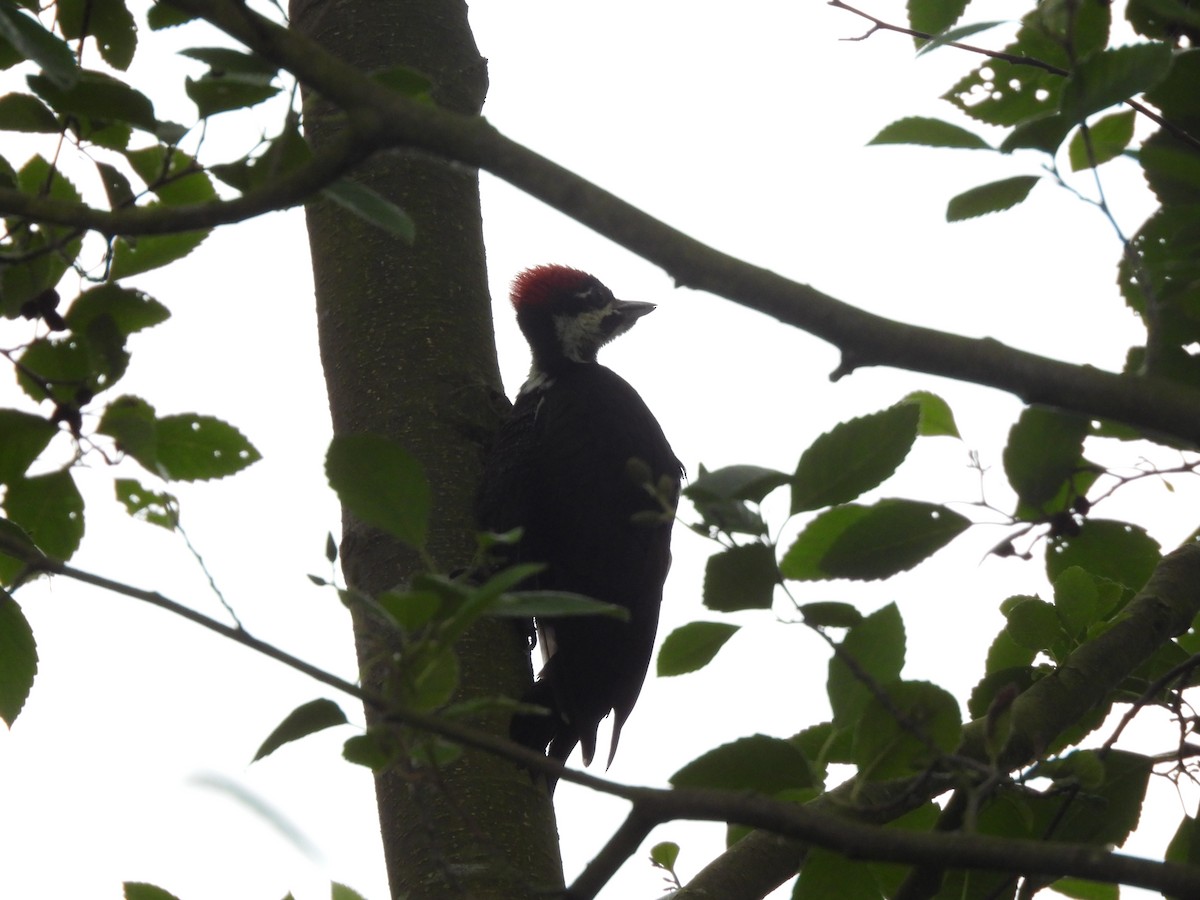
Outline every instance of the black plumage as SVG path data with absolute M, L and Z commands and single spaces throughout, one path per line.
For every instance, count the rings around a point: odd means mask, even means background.
M 665 577 L 669 568 L 672 513 L 678 494 L 681 467 L 656 420 L 635 390 L 618 375 L 595 361 L 596 349 L 653 308 L 650 304 L 621 302 L 590 275 L 562 267 L 540 267 L 518 277 L 512 298 L 534 354 L 533 371 L 491 448 L 479 499 L 480 526 L 496 532 L 522 526 L 525 534 L 508 561 L 544 562 L 548 567 L 527 587 L 578 593 L 626 608 L 629 621 L 597 616 L 549 618 L 536 622 L 545 664 L 525 701 L 550 709 L 550 716 L 515 716 L 511 736 L 522 743 L 564 761 L 578 742 L 586 765 L 593 758 L 599 721 L 615 711 L 610 762 L 622 727 L 637 701 L 652 653 Z

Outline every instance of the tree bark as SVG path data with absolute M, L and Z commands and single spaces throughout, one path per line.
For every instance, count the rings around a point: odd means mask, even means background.
M 371 160 L 354 178 L 403 207 L 417 224 L 416 240 L 411 246 L 325 200 L 306 208 L 314 274 L 321 349 L 335 434 L 374 432 L 398 440 L 422 461 L 435 495 L 428 549 L 443 572 L 466 566 L 475 551 L 473 502 L 486 440 L 503 406 L 486 278 L 477 171 L 416 154 L 397 153 Z M 376 789 L 391 895 L 415 898 L 517 898 L 560 890 L 562 875 L 552 807 L 544 790 L 510 762 L 470 751 L 443 771 L 392 769 L 376 776 Z M 292 0 L 291 22 L 336 54 L 368 72 L 404 65 L 431 78 L 436 103 L 459 112 L 478 114 L 486 91 L 486 69 L 467 24 L 466 5 L 458 0 L 341 0 Z M 520 696 L 530 677 L 528 656 L 517 630 L 505 622 L 485 622 L 468 634 L 459 647 L 462 697 Z M 405 582 L 421 567 L 417 556 L 386 536 L 344 514 L 342 560 L 348 585 L 373 594 Z M 341 126 L 338 111 L 315 95 L 306 95 L 304 119 L 307 138 L 318 147 L 330 141 Z M 365 684 L 379 679 L 378 662 L 388 651 L 369 621 L 357 614 L 354 629 Z M 490 714 L 473 723 L 497 733 L 507 733 L 507 716 Z

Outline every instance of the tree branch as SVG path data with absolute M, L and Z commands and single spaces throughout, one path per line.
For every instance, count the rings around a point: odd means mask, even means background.
M 128 206 L 109 210 L 0 187 L 0 213 L 42 222 L 93 230 L 105 235 L 146 235 L 174 233 L 240 222 L 265 213 L 290 208 L 301 204 L 366 158 L 379 147 L 378 138 L 371 134 L 369 123 L 352 121 L 342 139 L 297 168 L 262 186 L 233 199 L 174 206 Z
M 1000 771 L 1009 771 L 1031 762 L 1062 732 L 1107 699 L 1123 680 L 1173 636 L 1186 632 L 1200 611 L 1200 543 L 1191 541 L 1164 557 L 1144 588 L 1133 598 L 1108 630 L 1077 648 L 1054 672 L 1036 682 L 1016 698 L 1010 709 L 1011 734 L 993 764 Z M 807 849 L 802 843 L 781 840 L 777 834 L 758 832 L 744 838 L 711 863 L 675 896 L 679 900 L 699 900 L 717 895 L 726 900 L 749 900 L 761 897 L 796 873 Z M 860 806 L 877 805 L 889 809 L 889 817 L 897 816 L 954 785 L 948 783 L 890 782 L 863 785 L 852 779 L 812 801 L 811 807 L 836 813 L 854 809 L 853 796 L 860 796 Z M 956 753 L 991 764 L 986 741 L 987 720 L 978 719 L 964 726 L 963 739 Z M 932 862 L 944 868 L 954 868 L 945 860 Z M 737 873 L 737 882 L 732 881 L 729 873 Z
M 521 766 L 632 802 L 631 815 L 571 888 L 570 900 L 590 900 L 656 825 L 679 819 L 737 823 L 769 832 L 778 883 L 793 873 L 805 845 L 816 845 L 858 859 L 1077 877 L 1138 886 L 1182 896 L 1200 895 L 1200 867 L 1157 862 L 1104 851 L 1093 845 L 1019 840 L 978 835 L 906 832 L 848 818 L 856 811 L 848 796 L 855 786 L 849 782 L 804 806 L 744 792 L 702 789 L 659 789 L 626 786 L 573 769 L 499 736 L 430 713 L 389 707 L 375 694 L 305 662 L 233 626 L 227 625 L 155 592 L 140 589 L 54 561 L 27 544 L 0 533 L 0 551 L 26 563 L 31 572 L 48 572 L 139 600 L 178 615 L 271 658 L 384 712 L 387 719 L 510 759 Z M 1200 544 L 1190 543 L 1168 555 L 1113 628 L 1076 650 L 1058 670 L 1033 685 L 1014 702 L 1011 713 L 1013 733 L 998 763 L 1008 769 L 1025 763 L 1063 729 L 1103 699 L 1119 681 L 1172 635 L 1184 632 L 1200 609 Z M 948 785 L 916 794 L 917 779 L 868 785 L 868 800 L 906 800 L 911 808 Z M 965 727 L 962 753 L 986 760 L 980 741 L 987 723 L 978 719 Z M 707 896 L 703 872 L 678 897 Z M 751 844 L 758 835 L 750 835 L 733 849 Z M 900 812 L 903 804 L 891 801 L 888 808 Z M 741 896 L 723 892 L 725 900 Z
M 906 324 L 869 313 L 709 247 L 502 135 L 482 118 L 453 113 L 395 92 L 335 57 L 303 35 L 292 32 L 230 0 L 172 0 L 174 5 L 204 18 L 257 53 L 287 70 L 348 112 L 375 144 L 424 152 L 486 170 L 669 272 L 678 285 L 714 293 L 808 332 L 840 348 L 844 360 L 831 377 L 839 378 L 862 366 L 888 366 L 942 376 L 1004 390 L 1025 401 L 1125 423 L 1148 434 L 1200 445 L 1200 390 L 1158 378 L 1123 375 L 1070 364 L 1014 349 L 991 339 L 974 339 Z M 132 224 L 149 229 L 158 210 L 94 215 L 93 228 L 110 233 Z

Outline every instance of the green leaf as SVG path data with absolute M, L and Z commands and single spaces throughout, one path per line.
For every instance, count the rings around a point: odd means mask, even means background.
M 1112 114 L 1092 123 L 1085 131 L 1082 127 L 1076 132 L 1068 147 L 1068 155 L 1072 171 L 1079 171 L 1097 166 L 1120 156 L 1132 140 L 1134 131 L 1135 111 L 1130 110 Z M 1091 153 L 1088 149 L 1090 140 Z
M 349 887 L 335 882 L 331 884 L 331 900 L 366 900 L 363 896 Z
M 94 38 L 103 59 L 112 67 L 122 71 L 126 70 L 132 61 L 137 46 L 137 30 L 134 18 L 126 7 L 124 0 L 105 0 L 99 3 L 92 0 L 57 0 L 56 6 L 58 23 L 65 37 L 71 40 L 77 39 L 86 33 Z
M 669 780 L 674 788 L 704 788 L 754 792 L 771 795 L 790 790 L 799 790 L 816 786 L 811 767 L 805 755 L 791 742 L 759 733 L 720 746 L 703 754 L 677 771 Z
M 587 615 L 601 615 L 625 621 L 629 620 L 629 610 L 619 605 L 600 601 L 580 594 L 541 590 L 535 591 L 516 591 L 503 593 L 488 607 L 486 614 L 490 616 L 513 618 L 582 616 Z
M 157 473 L 170 480 L 196 481 L 224 477 L 240 471 L 262 458 L 257 450 L 235 427 L 213 417 L 191 413 L 161 417 L 155 422 Z
M 123 884 L 125 900 L 179 900 L 176 896 L 161 888 L 147 883 L 126 882 Z
M 4 504 L 8 516 L 25 531 L 47 556 L 60 561 L 67 561 L 78 548 L 84 532 L 84 502 L 69 471 L 63 470 L 28 478 L 16 479 L 9 483 Z
M 904 664 L 905 650 L 905 629 L 898 609 L 894 603 L 875 611 L 849 630 L 840 645 L 841 652 L 829 660 L 827 688 L 835 727 L 842 728 L 855 726 L 873 695 L 861 678 L 867 677 L 879 686 L 898 680 Z
M 1098 620 L 1102 611 L 1100 593 L 1094 577 L 1076 565 L 1063 570 L 1054 581 L 1054 606 L 1061 621 L 1071 635 L 1077 637 Z
M 431 502 L 431 491 L 420 462 L 398 444 L 377 434 L 335 435 L 326 457 L 326 472 L 329 482 L 343 505 L 364 522 L 377 526 L 412 547 L 422 547 L 426 539 Z
M 869 141 L 867 145 L 900 144 L 911 144 L 927 146 L 972 149 L 992 149 L 988 143 L 980 137 L 964 128 L 935 118 L 913 116 L 900 119 L 886 126 L 873 138 Z
M 397 237 L 407 245 L 415 241 L 416 227 L 410 216 L 394 203 L 366 186 L 344 179 L 340 179 L 321 191 L 322 195 L 348 210 L 367 222 L 377 226 Z
M 10 728 L 24 706 L 33 684 L 37 669 L 38 658 L 32 629 L 16 601 L 6 592 L 0 590 L 0 717 Z
M 114 209 L 133 205 L 136 199 L 130 181 L 123 172 L 114 166 L 99 160 L 93 160 L 103 183 L 110 206 Z
M 1090 881 L 1068 877 L 1058 879 L 1051 886 L 1055 893 L 1077 900 L 1119 900 L 1120 896 L 1119 888 L 1115 884 Z
M 199 79 L 187 77 L 185 81 L 185 90 L 188 96 L 195 104 L 200 118 L 206 118 L 227 111 L 250 108 L 275 96 L 281 88 L 271 82 L 272 77 L 249 72 L 222 72 L 211 70 Z
M 20 526 L 6 518 L 0 518 L 0 584 L 13 585 L 19 576 L 26 571 L 27 565 L 26 560 L 36 560 L 42 556 L 28 534 Z
M 791 513 L 795 513 L 846 503 L 878 485 L 892 474 L 907 455 L 916 437 L 920 411 L 916 404 L 900 403 L 888 409 L 841 423 L 820 437 L 802 454 L 793 478 Z
M 864 617 L 860 611 L 851 604 L 832 601 L 820 601 L 800 605 L 799 610 L 806 624 L 817 627 L 854 627 L 863 621 Z
M 252 761 L 257 761 L 267 756 L 283 745 L 322 730 L 347 723 L 347 719 L 344 713 L 336 703 L 327 699 L 320 698 L 298 706 L 277 726 L 261 745 L 255 754 Z
M 45 74 L 61 89 L 68 89 L 73 86 L 79 75 L 74 53 L 64 41 L 44 28 L 34 17 L 27 15 L 8 4 L 0 4 L 0 38 L 12 45 L 23 57 L 37 63 Z
M 1030 650 L 1037 651 L 1048 649 L 1063 637 L 1063 629 L 1057 613 L 1052 605 L 1037 597 L 1028 597 L 1021 599 L 1005 611 L 1007 622 L 1006 630 L 1015 643 Z
M 832 541 L 819 563 L 820 569 L 833 578 L 849 578 L 857 580 L 873 580 L 885 578 L 910 569 L 947 544 L 970 526 L 971 520 L 943 506 L 905 499 L 884 499 L 869 508 Z
M 42 417 L 12 409 L 1 409 L 0 414 L 0 483 L 5 483 L 23 477 L 29 466 L 35 461 L 58 431 L 57 427 Z
M 697 621 L 681 626 L 668 635 L 659 651 L 657 663 L 657 674 L 661 677 L 678 675 L 697 670 L 708 664 L 728 639 L 739 630 L 739 626 L 724 623 Z
M 908 19 L 910 28 L 915 31 L 936 35 L 955 25 L 965 10 L 968 0 L 908 0 L 907 7 Z M 922 38 L 915 38 L 918 46 L 926 43 Z
M 858 860 L 819 848 L 813 848 L 807 853 L 792 895 L 793 900 L 879 900 L 883 897 L 871 867 Z
M 876 781 L 909 776 L 926 770 L 941 757 L 955 751 L 961 739 L 962 725 L 958 703 L 950 693 L 934 684 L 918 681 L 896 681 L 881 687 L 887 695 L 887 704 L 873 695 L 855 729 L 852 751 L 853 761 L 858 766 L 860 778 Z
M 922 44 L 916 55 L 917 58 L 938 48 L 955 42 L 959 42 L 966 38 L 1006 23 L 1002 21 L 987 21 L 968 24 L 940 32 L 932 39 Z M 937 0 L 927 0 L 934 5 L 940 5 Z
M 152 102 L 141 92 L 118 79 L 101 72 L 80 69 L 73 84 L 68 88 L 64 88 L 50 75 L 33 75 L 28 78 L 29 87 L 54 110 L 60 114 L 80 117 L 93 123 L 93 127 L 116 121 L 154 134 L 158 124 Z
M 1090 422 L 1086 418 L 1041 407 L 1029 407 L 1023 411 L 1017 422 L 1010 430 L 1007 444 L 1003 452 L 1003 464 L 1008 480 L 1022 502 L 1035 509 L 1040 508 L 1055 496 L 1065 483 L 1069 482 L 1083 466 L 1082 454 L 1083 442 L 1090 428 Z
M 278 66 L 258 55 L 227 47 L 207 47 L 187 48 L 180 51 L 180 55 L 203 62 L 212 68 L 224 72 L 245 73 L 274 77 L 278 72 Z
M 777 470 L 751 465 L 734 465 L 711 471 L 702 470 L 699 476 L 684 489 L 684 495 L 694 501 L 713 501 L 738 500 L 760 503 L 770 492 L 790 482 L 790 476 Z
M 131 517 L 173 531 L 178 525 L 178 500 L 169 493 L 152 491 L 134 479 L 121 478 L 115 480 L 114 485 L 117 500 L 123 504 Z
M 748 609 L 769 609 L 773 601 L 774 589 L 781 582 L 773 547 L 762 543 L 754 543 L 731 547 L 710 557 L 706 565 L 703 592 L 703 604 L 714 611 L 727 612 Z
M 1200 203 L 1200 156 L 1193 145 L 1162 128 L 1150 136 L 1142 145 L 1139 155 L 1146 179 L 1161 203 L 1192 207 Z M 1190 214 L 1190 208 L 1185 215 Z
M 1165 859 L 1167 861 L 1192 865 L 1200 865 L 1200 820 L 1184 815 L 1166 850 Z
M 1023 646 L 1015 641 L 1006 627 L 998 633 L 989 648 L 985 664 L 985 672 L 992 673 L 1028 666 L 1032 663 L 1036 655 L 1036 651 Z M 1005 608 L 1012 605 L 1017 601 L 1010 597 L 1005 603 Z
M 1016 176 L 972 188 L 954 197 L 948 202 L 946 218 L 948 222 L 960 221 L 1012 208 L 1025 200 L 1035 184 L 1040 180 L 1040 176 Z
M 123 395 L 109 403 L 97 427 L 97 432 L 113 438 L 118 450 L 127 454 L 152 473 L 159 474 L 157 459 L 157 435 L 155 411 L 145 400 L 131 395 Z
M 868 514 L 868 507 L 856 504 L 846 504 L 825 510 L 810 522 L 801 532 L 780 561 L 780 572 L 785 578 L 793 580 L 823 580 L 832 577 L 822 566 L 823 559 L 831 546 L 850 526 Z
M 428 77 L 413 69 L 403 66 L 397 66 L 371 74 L 372 79 L 401 94 L 422 101 L 430 101 L 433 84 Z
M 110 270 L 110 277 L 115 281 L 166 266 L 187 256 L 207 238 L 210 228 L 171 234 L 117 237 L 114 241 L 113 261 Z
M 42 102 L 32 95 L 20 93 L 10 93 L 0 97 L 0 129 L 7 131 L 53 133 L 60 131 L 57 118 Z
M 1083 59 L 1068 78 L 1062 91 L 1061 108 L 1063 115 L 1073 122 L 1081 122 L 1089 115 L 1133 97 L 1152 88 L 1166 77 L 1172 63 L 1172 50 L 1167 44 L 1154 42 L 1107 49 Z
M 110 317 L 121 335 L 128 335 L 166 321 L 171 316 L 166 307 L 141 291 L 122 287 L 110 281 L 82 293 L 71 305 L 64 318 L 68 327 L 77 332 L 84 331 L 92 321 L 102 316 Z
M 126 152 L 125 157 L 138 175 L 164 204 L 172 206 L 196 204 L 218 199 L 217 193 L 207 173 L 192 157 L 176 148 L 154 145 Z
M 652 864 L 656 867 L 665 869 L 669 872 L 673 872 L 679 855 L 680 849 L 679 845 L 673 842 L 660 842 L 652 847 L 650 851 L 650 857 Z
M 1048 542 L 1046 550 L 1046 567 L 1048 576 L 1054 581 L 1070 566 L 1078 566 L 1095 576 L 1119 583 L 1134 592 L 1143 587 L 1161 560 L 1160 545 L 1139 526 L 1119 521 L 1088 518 L 1078 535 L 1055 538 Z
M 916 391 L 906 395 L 900 402 L 904 404 L 913 404 L 918 407 L 920 414 L 917 431 L 920 436 L 949 436 L 961 439 L 952 411 L 944 399 L 937 395 L 927 391 Z

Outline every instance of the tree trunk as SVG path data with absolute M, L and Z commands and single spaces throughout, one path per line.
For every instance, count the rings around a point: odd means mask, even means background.
M 417 223 L 417 237 L 411 246 L 322 200 L 307 207 L 322 354 L 334 430 L 338 434 L 373 432 L 398 440 L 423 462 L 435 496 L 428 549 L 443 572 L 465 566 L 474 552 L 472 505 L 487 436 L 496 424 L 500 388 L 483 249 L 477 172 L 413 154 L 395 154 L 371 160 L 354 178 L 402 206 Z M 552 807 L 544 791 L 512 763 L 470 751 L 443 771 L 392 769 L 377 776 L 376 788 L 391 895 L 415 898 L 516 898 L 541 895 L 562 887 L 562 876 Z M 461 112 L 479 113 L 486 90 L 486 69 L 468 27 L 465 4 L 457 0 L 292 0 L 291 22 L 335 53 L 369 72 L 404 65 L 431 78 L 436 103 Z M 520 695 L 530 679 L 528 657 L 516 629 L 506 622 L 483 622 L 460 643 L 461 697 Z M 382 534 L 343 515 L 343 568 L 349 585 L 373 594 L 407 581 L 420 566 L 416 556 Z M 340 126 L 336 112 L 315 96 L 305 96 L 305 129 L 314 146 L 327 142 Z M 380 659 L 380 637 L 361 616 L 355 619 L 356 640 L 365 684 L 373 682 L 372 661 Z M 473 723 L 497 733 L 507 733 L 507 717 L 492 714 Z

